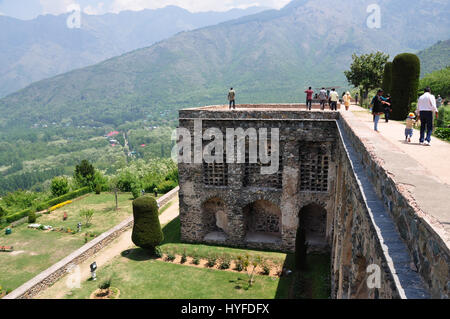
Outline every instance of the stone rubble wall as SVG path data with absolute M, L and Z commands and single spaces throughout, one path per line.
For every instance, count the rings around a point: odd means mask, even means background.
M 133 225 L 133 217 L 131 216 L 113 228 L 97 237 L 68 256 L 41 273 L 13 291 L 1 299 L 31 299 L 39 293 L 52 285 L 63 276 L 69 273 L 72 268 L 86 260 L 107 246 L 124 232 L 131 228 Z M 175 197 L 178 193 L 180 187 L 177 187 L 157 200 L 160 207 L 162 207 Z
M 412 258 L 411 268 L 417 271 L 424 280 L 433 298 L 450 298 L 450 249 L 436 227 L 408 193 L 407 189 L 395 181 L 395 179 L 383 165 L 374 152 L 352 129 L 352 118 L 342 115 L 340 122 L 362 164 L 363 168 L 375 190 L 377 197 L 381 199 L 387 212 L 393 220 L 397 230 L 407 247 Z

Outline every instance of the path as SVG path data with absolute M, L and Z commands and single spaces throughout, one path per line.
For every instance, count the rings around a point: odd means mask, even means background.
M 120 255 L 123 251 L 135 246 L 131 239 L 132 230 L 130 229 L 121 235 L 106 247 L 79 265 L 81 274 L 81 282 L 85 281 L 91 276 L 90 269 L 90 264 L 95 261 L 99 268 L 105 265 L 116 256 Z M 34 297 L 36 299 L 63 299 L 67 292 L 70 290 L 67 286 L 67 281 L 68 277 L 64 276 L 55 283 L 55 284 Z M 177 196 L 175 199 L 171 201 L 171 206 L 165 210 L 163 214 L 160 217 L 161 227 L 174 219 L 179 215 L 179 201 Z
M 386 124 L 384 119 L 380 119 L 379 126 L 380 133 L 376 133 L 373 129 L 373 117 L 367 110 L 356 105 L 352 105 L 348 114 L 343 107 L 340 111 L 343 116 L 355 118 L 360 123 L 354 123 L 352 127 L 367 145 L 374 148 L 376 157 L 383 161 L 385 169 L 394 177 L 396 182 L 406 188 L 422 212 L 431 218 L 429 220 L 449 247 L 450 245 L 450 172 L 447 161 L 450 157 L 450 143 L 432 137 L 431 146 L 424 146 L 419 144 L 419 131 L 415 129 L 411 143 L 406 143 L 404 135 L 405 124 L 397 121 L 390 121 Z
M 410 143 L 405 143 L 405 137 L 404 133 L 405 127 L 403 123 L 395 121 L 389 121 L 387 124 L 384 119 L 380 119 L 379 126 L 380 134 L 380 138 L 385 139 L 386 142 L 395 145 L 398 149 L 407 154 L 418 162 L 428 171 L 435 177 L 450 186 L 450 171 L 448 168 L 448 161 L 450 158 L 450 143 L 440 140 L 432 136 L 431 147 L 427 147 L 419 144 L 420 130 L 414 130 L 414 133 Z M 352 105 L 350 109 L 358 118 L 371 128 L 373 128 L 373 116 L 365 109 L 356 105 Z

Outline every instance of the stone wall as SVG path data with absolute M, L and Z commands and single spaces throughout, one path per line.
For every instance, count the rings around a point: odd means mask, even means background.
M 210 182 L 205 183 L 205 174 L 209 177 L 214 168 L 200 164 L 179 163 L 181 237 L 182 241 L 192 243 L 218 243 L 230 246 L 278 250 L 290 252 L 295 251 L 295 241 L 301 208 L 311 203 L 319 203 L 328 213 L 333 212 L 336 166 L 336 113 L 326 112 L 315 113 L 293 110 L 248 110 L 236 112 L 228 112 L 206 109 L 184 110 L 180 111 L 179 127 L 188 128 L 193 136 L 194 132 L 194 119 L 201 119 L 203 131 L 211 127 L 217 127 L 225 134 L 227 128 L 257 129 L 264 128 L 280 128 L 280 151 L 282 160 L 279 173 L 283 187 L 277 187 L 277 174 L 269 175 L 260 175 L 253 183 L 246 181 L 248 169 L 246 164 L 226 164 L 226 168 L 219 166 L 216 171 L 226 171 L 226 182 L 222 181 L 217 186 Z M 280 224 L 281 237 L 268 231 L 255 234 L 262 236 L 260 241 L 249 239 L 248 229 L 255 230 L 255 227 L 247 227 L 245 209 L 256 201 L 268 201 L 281 212 Z M 208 232 L 213 231 L 208 219 L 203 216 L 206 212 L 203 206 L 211 200 L 220 200 L 225 205 L 219 209 L 226 212 L 227 232 L 208 237 Z M 313 173 L 319 173 L 323 175 L 319 183 L 306 183 L 301 190 L 300 173 L 302 164 L 309 167 L 307 179 L 314 178 Z M 331 243 L 331 230 L 333 217 L 327 213 L 327 240 Z M 264 235 L 275 235 L 269 240 L 264 239 Z M 312 143 L 315 151 L 310 154 Z M 304 154 L 309 156 L 301 159 Z M 212 216 L 208 209 L 207 215 Z
M 389 173 L 384 164 L 377 156 L 373 149 L 362 140 L 354 131 L 355 123 L 351 116 L 346 116 L 339 119 L 342 126 L 355 150 L 364 170 L 373 186 L 377 196 L 382 202 L 387 212 L 391 216 L 402 239 L 407 246 L 412 259 L 412 268 L 418 271 L 424 280 L 433 298 L 450 298 L 450 255 L 449 248 L 433 222 L 431 218 L 421 210 L 405 186 L 395 181 L 394 177 Z
M 53 284 L 60 278 L 68 273 L 72 267 L 81 263 L 107 246 L 124 232 L 133 226 L 133 217 L 130 217 L 118 225 L 97 237 L 93 240 L 38 275 L 4 297 L 2 299 L 29 299 L 36 295 L 40 292 Z M 175 188 L 175 189 L 158 199 L 159 206 L 162 207 L 166 204 L 178 194 L 179 187 Z

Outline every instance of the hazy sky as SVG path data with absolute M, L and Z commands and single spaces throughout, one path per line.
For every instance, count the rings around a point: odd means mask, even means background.
M 31 19 L 41 14 L 59 14 L 67 12 L 70 5 L 75 4 L 79 4 L 82 11 L 88 14 L 102 14 L 108 12 L 112 12 L 117 13 L 124 10 L 137 10 L 161 8 L 170 5 L 175 5 L 186 9 L 192 12 L 207 11 L 225 11 L 234 8 L 246 8 L 252 6 L 261 6 L 279 9 L 291 1 L 289 0 L 0 0 L 0 14 L 14 17 L 20 19 Z

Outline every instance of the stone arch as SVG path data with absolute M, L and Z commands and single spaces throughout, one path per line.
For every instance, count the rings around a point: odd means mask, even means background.
M 224 201 L 219 197 L 212 197 L 204 202 L 201 206 L 201 217 L 202 229 L 206 240 L 219 241 L 225 241 L 228 233 L 229 233 L 228 214 L 227 215 L 228 210 L 226 206 Z
M 280 208 L 270 201 L 264 200 L 257 200 L 248 204 L 243 208 L 244 226 L 246 237 L 246 241 L 257 242 L 262 242 L 273 243 L 281 240 L 282 228 L 282 214 Z
M 327 224 L 327 211 L 324 206 L 316 203 L 311 203 L 304 206 L 300 209 L 299 216 L 299 225 L 298 230 L 302 229 L 304 232 L 305 241 L 307 242 L 308 246 L 308 251 L 312 251 L 329 252 L 329 246 L 327 242 L 326 234 Z

